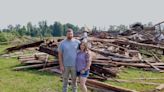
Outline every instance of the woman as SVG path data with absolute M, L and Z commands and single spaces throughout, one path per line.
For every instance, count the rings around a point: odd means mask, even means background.
M 82 91 L 83 92 L 87 92 L 87 88 L 85 84 L 88 76 L 89 76 L 89 72 L 91 63 L 91 58 L 87 45 L 88 47 L 87 43 L 83 42 L 82 41 L 79 47 L 80 50 L 79 50 L 77 54 L 76 63 L 77 77 L 79 77 L 80 83 L 80 88 Z

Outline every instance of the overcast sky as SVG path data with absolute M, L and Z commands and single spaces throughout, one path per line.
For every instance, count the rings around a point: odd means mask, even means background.
M 25 25 L 26 23 L 30 21 L 34 24 L 35 24 L 39 23 L 37 22 L 43 20 L 47 20 L 48 24 L 52 24 L 55 21 L 59 21 L 62 23 L 67 23 L 67 22 L 75 24 L 82 26 L 86 25 L 90 27 L 94 25 L 99 27 L 107 27 L 110 25 L 116 25 L 123 24 L 128 25 L 138 21 L 140 22 L 147 23 L 151 21 L 154 23 L 161 22 L 159 21 L 164 21 L 164 0 L 0 0 L 0 29 L 6 27 L 10 24 L 14 25 L 17 24 Z

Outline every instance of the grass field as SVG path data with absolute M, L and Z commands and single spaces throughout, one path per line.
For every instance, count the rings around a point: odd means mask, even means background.
M 116 79 L 126 80 L 143 82 L 147 82 L 160 83 L 164 83 L 164 79 L 162 80 L 134 80 L 134 78 L 164 78 L 164 73 L 160 73 L 147 71 L 144 71 L 140 69 L 132 68 L 128 68 L 124 69 L 119 75 L 119 78 Z M 155 89 L 156 86 L 154 85 L 148 85 L 136 83 L 121 83 L 110 81 L 105 81 L 108 83 L 119 86 L 131 89 L 134 89 L 140 92 L 150 92 Z M 164 92 L 164 91 L 160 91 L 163 92 Z
M 17 71 L 12 71 L 12 68 L 19 65 L 19 63 L 16 58 L 4 58 L 0 57 L 0 92 L 61 92 L 62 84 L 61 80 L 60 82 L 60 77 L 51 73 L 43 72 L 38 72 L 37 70 L 33 70 Z M 1 53 L 7 46 L 2 46 L 1 44 L 0 49 Z
M 12 71 L 12 68 L 19 65 L 19 63 L 16 58 L 8 58 L 0 57 L 0 92 L 61 92 L 62 84 L 60 76 L 50 73 L 44 72 L 40 72 L 36 70 L 15 71 Z M 147 71 L 144 71 L 140 69 L 132 68 L 125 68 L 119 73 L 119 77 L 116 79 L 132 80 L 132 78 L 164 78 L 164 73 L 159 73 Z M 140 92 L 149 92 L 155 88 L 157 86 L 149 85 L 145 85 L 137 83 L 120 83 L 108 80 L 109 81 L 104 81 L 107 83 L 131 89 L 136 90 Z M 164 80 L 146 80 L 145 82 L 164 83 Z M 0 54 L 8 46 L 4 45 L 1 45 L 0 48 Z M 71 92 L 70 89 L 69 92 Z
M 56 76 L 54 76 L 54 74 L 43 72 L 39 72 L 35 70 L 18 71 L 14 71 L 10 70 L 13 69 L 11 68 L 18 65 L 18 61 L 14 58 L 4 59 L 0 58 L 0 92 L 55 92 L 60 92 L 61 90 L 61 86 L 60 77 Z

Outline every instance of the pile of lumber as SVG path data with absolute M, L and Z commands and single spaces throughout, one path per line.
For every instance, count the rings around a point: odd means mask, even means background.
M 117 87 L 104 83 L 100 81 L 108 80 L 112 77 L 114 77 L 118 76 L 118 72 L 121 70 L 122 66 L 127 67 L 134 67 L 141 68 L 145 70 L 157 71 L 158 72 L 163 72 L 164 68 L 164 63 L 160 60 L 156 54 L 157 53 L 151 53 L 153 57 L 147 58 L 143 58 L 141 53 L 138 50 L 131 47 L 130 46 L 133 45 L 140 47 L 145 46 L 145 47 L 154 49 L 163 50 L 163 46 L 145 45 L 141 44 L 137 42 L 133 43 L 130 41 L 126 39 L 118 39 L 120 38 L 112 39 L 105 39 L 93 38 L 88 40 L 91 44 L 91 46 L 90 50 L 92 54 L 93 60 L 92 58 L 92 63 L 90 71 L 91 71 L 89 79 L 87 81 L 87 87 L 91 88 L 92 90 L 96 90 L 102 92 L 135 92 L 135 91 L 123 88 Z M 38 71 L 46 71 L 61 74 L 61 72 L 59 68 L 58 60 L 50 60 L 48 59 L 49 55 L 55 56 L 57 59 L 58 52 L 57 50 L 59 42 L 53 41 L 55 42 L 47 43 L 42 43 L 37 50 L 41 52 L 44 52 L 44 54 L 35 54 L 31 56 L 21 56 L 18 58 L 21 64 L 21 66 L 16 67 L 12 70 L 20 71 L 18 70 L 31 69 L 38 69 Z M 129 42 L 130 47 L 126 45 Z M 128 82 L 124 80 L 123 80 L 123 82 Z M 122 41 L 121 45 L 120 41 Z
M 21 64 L 22 65 L 14 68 L 12 69 L 18 71 L 20 70 L 29 69 L 41 69 L 54 66 L 58 66 L 59 65 L 57 59 L 56 61 L 54 60 L 48 60 L 48 56 L 50 56 L 45 53 L 40 54 L 36 53 L 38 54 L 35 54 L 31 56 L 22 56 L 18 57 L 18 61 L 19 60 Z
M 7 53 L 12 52 L 18 50 L 29 48 L 33 47 L 37 47 L 41 44 L 45 42 L 42 40 L 40 41 L 34 42 L 26 44 L 24 44 L 16 46 L 10 47 L 6 49 Z
M 89 49 L 94 52 L 102 55 L 101 57 L 97 57 L 97 58 L 93 60 L 93 64 L 99 64 L 107 66 L 107 67 L 110 66 L 116 67 L 121 66 L 127 66 L 133 67 L 142 68 L 146 70 L 154 70 L 159 72 L 163 72 L 164 70 L 164 62 L 161 61 L 156 54 L 152 52 L 151 55 L 153 57 L 145 58 L 143 57 L 139 50 L 138 50 L 132 47 L 134 46 L 138 48 L 145 47 L 145 48 L 149 48 L 159 50 L 163 50 L 164 47 L 163 46 L 159 46 L 147 44 L 140 43 L 128 40 L 114 39 L 97 39 L 95 38 L 90 40 L 92 44 L 92 48 Z
M 90 76 L 87 82 L 88 87 L 92 88 L 93 89 L 97 88 L 96 90 L 100 89 L 104 89 L 99 92 L 136 92 L 131 90 L 112 86 L 101 82 L 100 81 L 108 80 L 112 77 L 116 77 L 120 71 L 123 67 L 133 67 L 148 71 L 158 72 L 163 73 L 164 71 L 164 62 L 159 57 L 164 55 L 164 46 L 160 44 L 156 45 L 156 43 L 152 43 L 152 42 L 148 43 L 143 41 L 141 42 L 137 40 L 133 40 L 128 38 L 130 37 L 120 36 L 115 38 L 111 38 L 104 32 L 103 31 L 99 37 L 88 37 L 88 42 L 90 43 L 91 47 L 89 48 L 92 54 L 92 64 L 90 70 Z M 22 56 L 18 58 L 22 66 L 16 67 L 13 69 L 16 70 L 29 69 L 34 68 L 40 70 L 38 71 L 43 71 L 54 72 L 60 74 L 62 73 L 59 69 L 58 59 L 58 46 L 62 39 L 55 39 L 57 40 L 53 40 L 41 42 L 37 44 L 35 43 L 35 46 L 39 46 L 37 50 L 46 53 L 45 55 L 36 54 L 32 56 Z M 32 45 L 26 44 L 28 45 L 18 46 L 16 47 L 23 48 L 33 47 L 34 45 Z M 48 59 L 49 55 L 55 56 L 56 60 L 50 60 Z M 9 49 L 9 51 L 16 50 L 12 48 L 13 49 Z M 163 88 L 163 84 L 158 88 L 156 89 L 161 89 L 160 87 L 162 86 Z M 125 80 L 124 80 L 120 80 L 118 81 L 125 82 Z M 140 32 L 142 35 L 142 30 Z M 155 40 L 150 40 L 153 41 Z
M 156 56 L 156 51 L 154 54 L 152 51 L 151 56 L 152 57 L 144 58 L 143 56 L 137 48 L 141 48 L 146 47 L 144 48 L 149 48 L 157 50 L 164 50 L 164 48 L 163 46 L 159 46 L 148 44 L 146 44 L 140 43 L 125 39 L 118 39 L 120 38 L 112 39 L 105 39 L 93 38 L 88 40 L 91 44 L 91 46 L 90 51 L 91 49 L 93 60 L 92 58 L 91 72 L 92 72 L 97 75 L 101 76 L 105 75 L 106 76 L 113 76 L 113 77 L 117 76 L 118 71 L 120 66 L 133 67 L 142 68 L 145 70 L 150 70 L 154 71 L 163 72 L 164 68 L 164 62 L 162 62 L 158 56 L 159 52 Z M 58 54 L 57 47 L 59 43 L 55 42 L 56 45 L 53 47 L 49 47 L 49 46 L 45 44 L 40 46 L 38 50 L 57 57 L 57 52 Z M 114 72 L 113 71 L 112 69 L 110 72 L 110 69 L 116 68 Z
M 14 68 L 12 69 L 16 71 L 17 71 L 29 69 L 38 69 L 38 71 L 44 71 L 60 74 L 61 76 L 62 72 L 59 69 L 59 65 L 57 60 L 52 60 L 54 61 L 48 60 L 48 56 L 50 55 L 46 54 L 43 54 L 45 53 L 39 54 L 37 52 L 37 54 L 30 56 L 22 56 L 18 57 L 18 61 L 19 60 L 21 64 L 22 65 Z M 105 77 L 107 74 L 114 75 L 116 74 L 111 72 L 113 71 L 112 70 L 105 68 L 100 67 L 92 65 L 91 68 L 91 70 L 93 74 L 90 75 L 96 74 L 94 76 L 90 76 L 88 80 L 87 81 L 87 87 L 92 90 L 94 91 L 101 92 L 137 92 L 134 90 L 132 90 L 120 87 L 115 86 L 105 83 L 98 81 L 99 80 L 103 80 L 107 77 Z M 101 73 L 105 74 L 106 75 L 104 76 L 103 77 Z M 97 76 L 96 78 L 96 75 L 99 75 Z M 100 76 L 102 77 L 98 77 L 98 76 Z

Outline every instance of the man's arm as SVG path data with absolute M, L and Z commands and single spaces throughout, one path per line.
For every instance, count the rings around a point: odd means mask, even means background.
M 63 62 L 62 53 L 59 49 L 58 53 L 58 57 L 60 69 L 63 73 L 64 71 L 64 67 Z
M 58 57 L 60 69 L 63 73 L 64 71 L 63 58 L 63 48 L 62 41 L 59 45 L 58 50 Z

